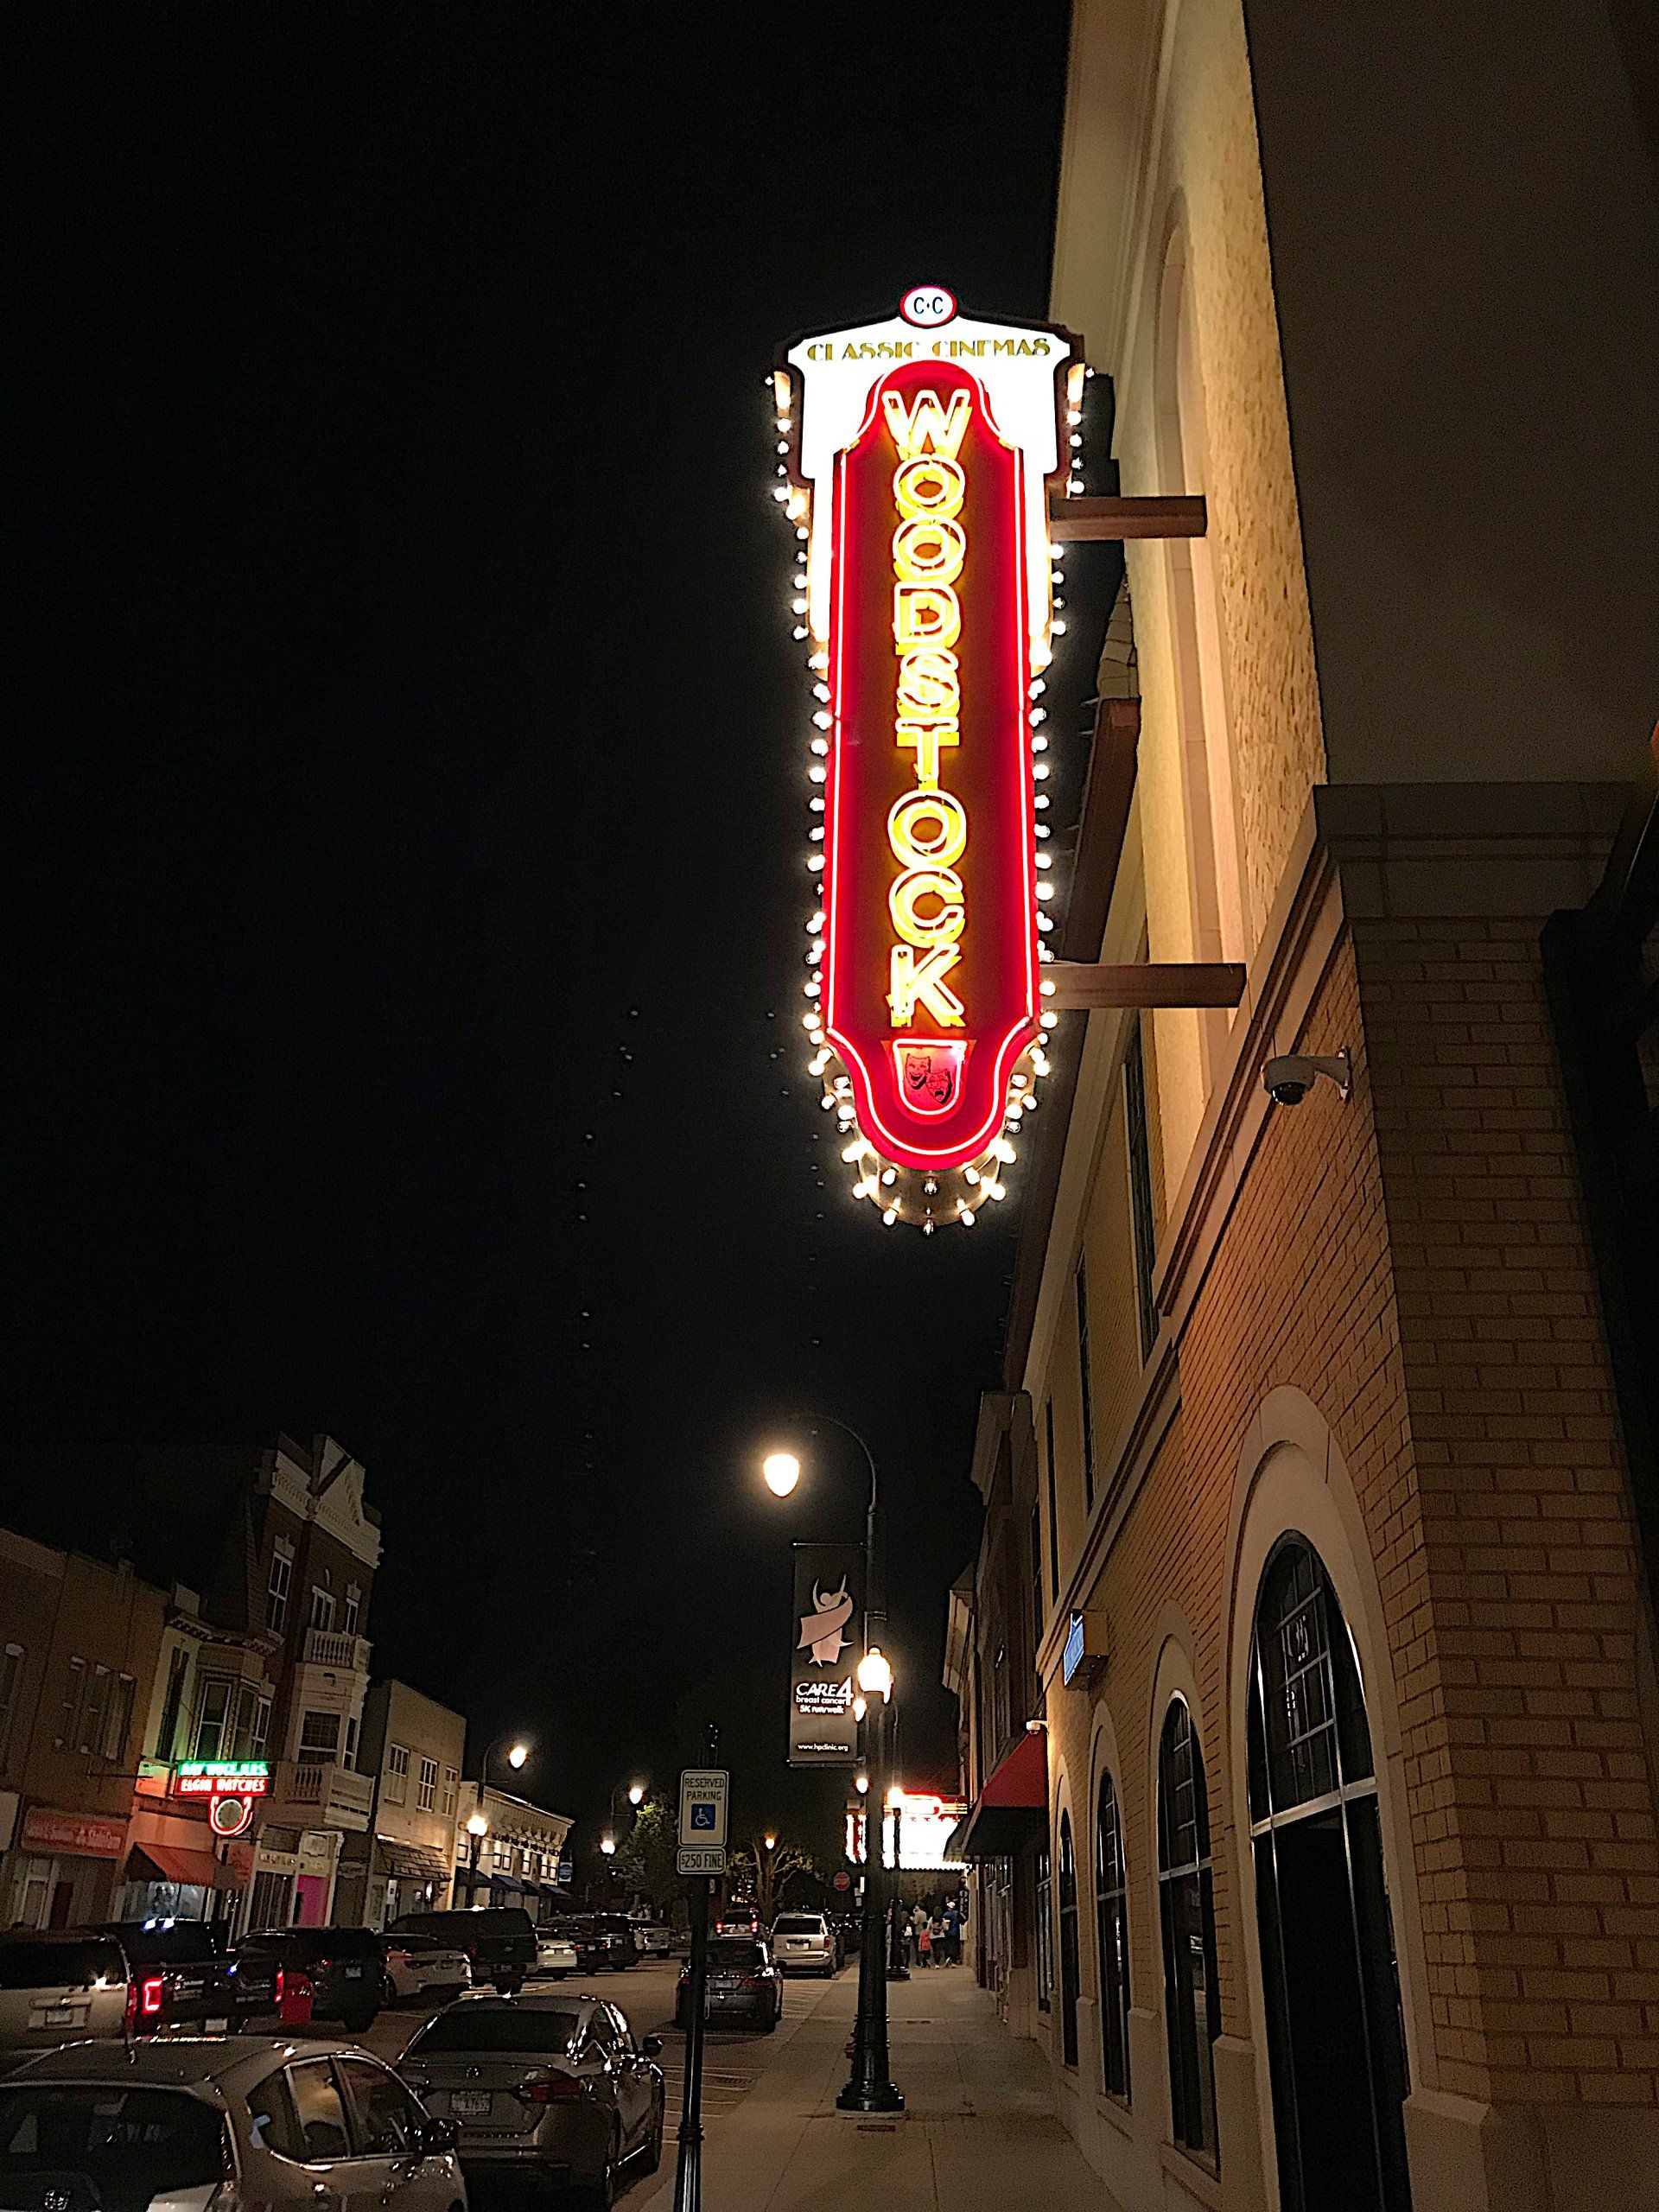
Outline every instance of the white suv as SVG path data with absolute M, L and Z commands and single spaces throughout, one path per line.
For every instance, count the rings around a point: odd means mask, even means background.
M 772 1948 L 775 1964 L 785 1974 L 812 1972 L 827 1978 L 836 1974 L 839 1963 L 835 1936 L 825 1916 L 822 1913 L 791 1912 L 778 1915 L 772 1928 Z

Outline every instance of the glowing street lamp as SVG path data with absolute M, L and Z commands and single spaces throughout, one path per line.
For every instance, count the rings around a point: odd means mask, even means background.
M 893 1670 L 878 1646 L 873 1644 L 857 1668 L 856 1677 L 860 1691 L 863 1693 L 866 1700 L 879 1695 L 885 1703 L 890 1699 L 893 1685 Z
M 607 1858 L 614 1856 L 618 1847 L 614 1836 L 607 1834 L 601 1839 L 600 1847 L 602 1853 Z
M 488 1821 L 481 1812 L 474 1812 L 469 1815 L 466 1824 L 468 1833 L 476 1841 L 483 1837 L 488 1831 Z
M 645 1785 L 641 1782 L 636 1782 L 629 1787 L 628 1796 L 630 1804 L 637 1808 L 642 1803 L 645 1792 Z
M 530 1757 L 530 1745 L 520 1740 L 513 1744 L 506 1753 L 508 1765 L 516 1770 L 522 1770 Z
M 779 1452 L 769 1454 L 763 1462 L 762 1474 L 770 1490 L 779 1497 L 786 1497 L 793 1491 L 800 1478 L 801 1465 L 798 1457 L 792 1453 Z

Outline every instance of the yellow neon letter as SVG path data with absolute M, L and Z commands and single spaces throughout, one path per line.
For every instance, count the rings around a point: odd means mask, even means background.
M 907 410 L 902 395 L 891 390 L 883 393 L 883 409 L 902 459 L 912 460 L 931 449 L 954 461 L 957 457 L 972 411 L 969 392 L 959 389 L 951 394 L 947 407 L 942 406 L 938 392 L 931 389 L 918 392 L 913 406 Z
M 944 1027 L 961 1027 L 966 1013 L 962 1002 L 942 980 L 961 958 L 957 946 L 945 944 L 928 951 L 920 958 L 908 944 L 891 948 L 889 1004 L 893 1027 L 908 1027 L 919 1003 Z
M 925 514 L 950 518 L 960 512 L 966 490 L 965 474 L 958 462 L 937 454 L 920 455 L 901 463 L 893 480 L 895 501 L 902 516 L 913 518 Z
M 968 821 L 962 803 L 950 792 L 918 790 L 904 793 L 891 809 L 888 818 L 889 840 L 895 855 L 909 866 L 930 863 L 939 868 L 951 868 L 961 857 L 968 842 Z
M 916 779 L 918 785 L 930 789 L 938 785 L 940 771 L 940 749 L 956 747 L 959 741 L 959 724 L 954 720 L 924 723 L 899 722 L 895 728 L 896 741 L 900 747 L 913 746 L 916 749 Z
M 951 868 L 925 866 L 908 868 L 894 880 L 889 890 L 890 913 L 900 937 L 912 944 L 926 949 L 956 941 L 962 933 L 964 919 L 962 880 Z M 941 902 L 936 913 L 926 917 L 917 912 L 918 901 L 929 896 Z
M 927 516 L 902 521 L 893 538 L 893 556 L 895 573 L 903 581 L 951 583 L 960 575 L 967 552 L 965 535 L 958 522 Z
M 899 666 L 897 699 L 899 715 L 915 717 L 956 716 L 960 702 L 957 656 L 947 651 L 924 650 L 903 655 Z
M 899 582 L 894 588 L 893 635 L 900 653 L 925 646 L 947 648 L 956 644 L 961 633 L 960 607 L 957 594 L 950 588 Z

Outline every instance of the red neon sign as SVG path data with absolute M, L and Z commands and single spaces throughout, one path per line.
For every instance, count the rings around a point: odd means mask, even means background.
M 1014 1064 L 1040 1034 L 1033 800 L 1029 751 L 1026 520 L 1021 455 L 1001 434 L 981 378 L 955 360 L 929 358 L 904 361 L 874 384 L 861 427 L 835 464 L 830 671 L 833 728 L 826 829 L 823 1029 L 848 1069 L 859 1125 L 884 1157 L 912 1169 L 944 1173 L 980 1157 L 1002 1126 Z

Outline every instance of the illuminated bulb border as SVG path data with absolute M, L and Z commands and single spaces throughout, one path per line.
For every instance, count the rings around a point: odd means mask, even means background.
M 855 1201 L 871 1204 L 886 1226 L 908 1222 L 927 1234 L 952 1223 L 971 1227 L 986 1203 L 1001 1203 L 1009 1194 L 1000 1171 L 1018 1159 L 1014 1139 L 1027 1115 L 1039 1109 L 1038 1079 L 1052 1071 L 1045 1047 L 1058 1018 L 1046 1005 L 1040 1013 L 1042 1037 L 1023 1053 L 1010 1079 L 1010 1096 L 1002 1130 L 975 1160 L 944 1173 L 912 1170 L 886 1159 L 855 1128 L 850 1079 L 820 1025 L 817 977 L 812 973 L 803 987 L 810 1005 L 801 1021 L 813 1050 L 807 1071 L 822 1082 L 821 1109 L 836 1116 L 842 1161 L 855 1168 L 850 1192 Z M 791 575 L 789 613 L 793 640 L 804 644 L 815 709 L 809 746 L 809 811 L 822 812 L 829 741 L 823 733 L 833 728 L 827 649 L 814 643 L 798 617 L 805 612 L 804 566 Z M 780 370 L 764 379 L 776 403 L 779 482 L 772 492 L 794 528 L 798 561 L 804 563 L 810 531 L 810 494 L 788 478 L 794 416 L 791 375 Z M 1065 416 L 1067 435 L 1061 464 L 1069 495 L 1082 493 L 1082 395 L 1093 370 L 1074 363 L 1068 373 Z M 1054 895 L 1051 857 L 1039 849 L 1050 838 L 1048 795 L 1035 790 L 1038 874 L 1033 893 L 1039 963 L 1054 957 L 1046 940 L 1054 925 L 1044 906 Z M 1047 709 L 1033 704 L 1045 691 L 1047 658 L 1033 652 L 1029 671 L 1026 728 L 1033 787 L 1048 780 L 1050 741 L 1041 729 Z M 813 849 L 805 857 L 821 901 L 807 917 L 808 964 L 814 970 L 823 956 L 822 849 Z M 1064 544 L 1051 545 L 1052 635 L 1063 635 Z M 809 838 L 822 842 L 823 826 L 809 823 Z M 1039 986 L 1045 1000 L 1053 995 L 1054 985 L 1046 980 Z

